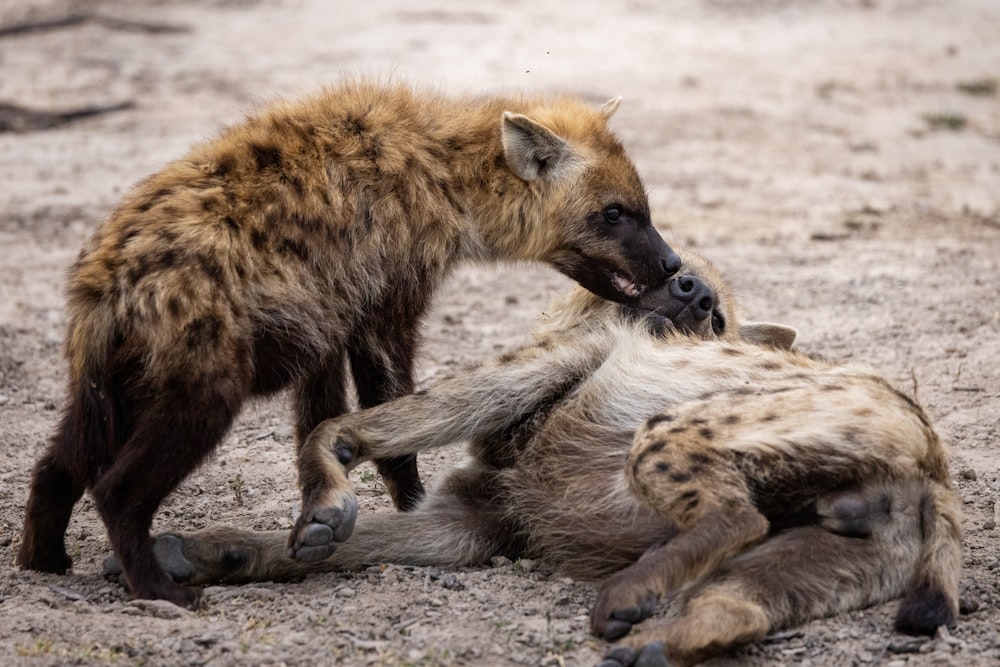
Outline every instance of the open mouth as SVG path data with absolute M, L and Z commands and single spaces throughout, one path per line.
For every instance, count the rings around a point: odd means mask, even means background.
M 634 298 L 640 296 L 644 290 L 644 286 L 639 285 L 618 273 L 610 270 L 611 281 L 613 285 L 618 291 L 627 296 Z

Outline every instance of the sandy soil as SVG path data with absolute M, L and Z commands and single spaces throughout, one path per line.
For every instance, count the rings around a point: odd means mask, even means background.
M 294 95 L 353 72 L 388 72 L 455 91 L 545 90 L 574 92 L 596 102 L 623 94 L 615 125 L 645 177 L 660 229 L 672 240 L 700 248 L 726 270 L 753 316 L 796 325 L 802 350 L 836 360 L 861 360 L 877 366 L 921 401 L 953 444 L 952 468 L 966 505 L 962 614 L 958 627 L 938 638 L 914 639 L 891 633 L 892 604 L 808 624 L 713 661 L 713 665 L 1000 665 L 1000 565 L 997 534 L 1000 485 L 1000 91 L 1000 5 L 993 0 L 734 0 L 578 1 L 572 5 L 544 0 L 487 0 L 477 3 L 291 0 L 186 2 L 61 1 L 0 4 L 0 664 L 165 664 L 584 665 L 594 663 L 605 647 L 586 633 L 594 586 L 554 576 L 544 563 L 506 562 L 454 572 L 386 566 L 351 576 L 318 576 L 296 584 L 209 588 L 197 614 L 164 604 L 136 602 L 98 573 L 109 546 L 90 502 L 79 505 L 67 538 L 76 561 L 73 575 L 47 576 L 13 569 L 30 469 L 53 428 L 62 398 L 62 293 L 66 269 L 85 237 L 132 183 L 272 95 Z M 222 523 L 263 529 L 289 527 L 296 500 L 287 404 L 280 399 L 249 408 L 214 459 L 167 499 L 156 528 L 187 529 Z M 420 383 L 519 343 L 563 279 L 543 268 L 462 271 L 442 294 L 427 325 Z M 368 467 L 356 474 L 363 512 L 391 511 L 379 484 Z M 421 468 L 430 479 L 460 457 L 459 449 L 423 455 Z M 115 107 L 119 110 L 80 117 L 76 110 Z

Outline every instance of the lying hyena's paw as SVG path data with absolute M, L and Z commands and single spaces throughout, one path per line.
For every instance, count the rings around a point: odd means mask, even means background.
M 334 542 L 342 542 L 351 535 L 358 515 L 358 505 L 353 493 L 349 490 L 328 492 L 316 500 L 310 499 L 304 503 L 303 510 L 292 530 L 288 544 L 288 556 L 300 561 L 309 562 L 322 560 L 330 556 L 335 548 Z
M 165 534 L 154 538 L 154 553 L 158 563 L 174 582 L 189 584 L 230 583 L 252 580 L 256 574 L 251 570 L 257 560 L 253 546 L 222 537 L 200 537 L 196 534 L 183 535 Z M 117 581 L 128 588 L 120 563 L 115 555 L 110 555 L 103 563 L 103 573 L 106 578 Z
M 591 614 L 591 632 L 609 641 L 614 641 L 628 634 L 634 626 L 652 615 L 656 608 L 657 596 L 654 592 L 635 587 L 628 578 L 616 575 L 608 579 L 602 586 Z
M 669 667 L 669 663 L 666 657 L 664 643 L 659 640 L 648 644 L 637 650 L 632 648 L 623 646 L 617 647 L 608 652 L 597 667 Z
M 184 583 L 192 580 L 197 571 L 195 565 L 184 556 L 183 541 L 180 537 L 173 535 L 162 535 L 155 539 L 153 549 L 158 563 L 175 582 Z M 105 559 L 102 566 L 103 573 L 106 578 L 119 581 L 120 584 L 127 587 L 122 567 L 116 555 L 112 554 Z

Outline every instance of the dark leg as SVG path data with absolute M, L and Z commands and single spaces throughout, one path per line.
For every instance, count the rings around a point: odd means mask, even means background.
M 339 416 L 348 411 L 346 392 L 346 372 L 344 354 L 339 351 L 329 355 L 301 382 L 295 388 L 294 399 L 296 414 L 296 442 L 298 450 L 318 424 L 327 419 Z
M 350 353 L 351 368 L 361 407 L 368 408 L 413 392 L 414 384 L 412 375 L 415 340 L 404 331 L 397 333 L 396 337 L 380 340 L 381 347 L 371 347 L 373 341 L 369 340 L 351 346 Z M 403 511 L 411 511 L 423 497 L 425 492 L 419 477 L 417 458 L 415 454 L 374 460 L 396 507 Z
M 136 426 L 113 464 L 97 481 L 92 492 L 97 507 L 106 525 L 112 546 L 120 561 L 134 596 L 145 599 L 164 599 L 182 606 L 194 607 L 200 592 L 175 583 L 156 561 L 149 531 L 153 517 L 163 499 L 214 449 L 229 427 L 241 403 L 239 395 L 218 385 L 210 389 L 203 384 L 199 386 L 187 385 L 187 391 L 163 393 L 150 404 L 139 406 Z
M 22 568 L 62 574 L 71 568 L 72 560 L 65 550 L 64 537 L 75 504 L 83 494 L 84 486 L 60 460 L 60 453 L 57 439 L 35 466 L 27 507 L 22 540 L 17 560 Z M 65 429 L 64 425 L 58 438 L 64 437 Z

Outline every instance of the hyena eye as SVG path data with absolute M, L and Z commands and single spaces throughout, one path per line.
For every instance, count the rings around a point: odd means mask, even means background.
M 721 336 L 725 332 L 726 322 L 724 317 L 719 311 L 713 311 L 712 316 L 712 328 L 714 333 Z
M 621 208 L 617 205 L 612 205 L 605 208 L 603 212 L 604 218 L 606 222 L 613 224 L 617 223 L 621 216 Z

